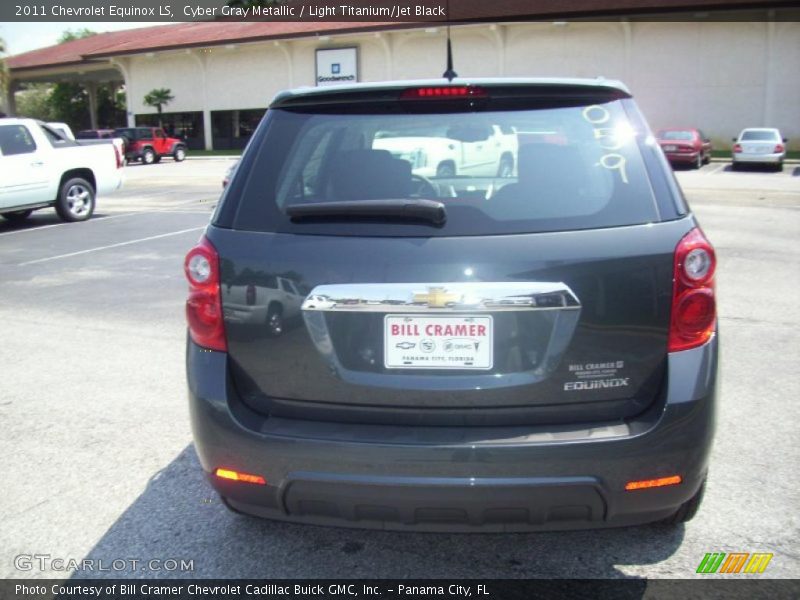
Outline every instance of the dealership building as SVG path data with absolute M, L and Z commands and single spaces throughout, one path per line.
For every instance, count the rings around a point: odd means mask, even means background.
M 800 16 L 797 9 L 780 7 L 783 3 L 661 1 L 662 11 L 634 14 L 630 8 L 643 2 L 596 2 L 593 15 L 564 11 L 563 6 L 587 4 L 529 2 L 529 13 L 491 22 L 469 22 L 452 25 L 452 38 L 456 71 L 463 77 L 602 77 L 627 83 L 654 128 L 673 126 L 701 127 L 720 148 L 730 146 L 730 138 L 747 126 L 778 127 L 790 140 L 789 149 L 800 149 Z M 334 84 L 339 82 L 434 78 L 444 72 L 446 28 L 441 23 L 309 22 L 233 22 L 217 21 L 156 26 L 101 34 L 8 58 L 10 86 L 5 99 L 7 113 L 15 114 L 15 95 L 26 83 L 71 81 L 84 84 L 89 95 L 93 127 L 112 125 L 97 122 L 96 88 L 101 82 L 124 86 L 127 94 L 127 120 L 129 126 L 157 123 L 156 109 L 143 104 L 144 95 L 156 88 L 169 88 L 174 98 L 164 109 L 163 122 L 170 132 L 185 137 L 190 148 L 242 149 L 275 93 L 285 88 Z M 557 3 L 561 7 L 537 10 Z M 600 3 L 608 10 L 598 14 Z

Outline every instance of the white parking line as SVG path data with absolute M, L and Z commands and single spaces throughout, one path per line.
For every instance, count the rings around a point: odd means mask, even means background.
M 191 211 L 177 211 L 171 209 L 197 202 L 196 200 L 189 201 L 172 204 L 162 209 L 156 208 L 145 211 L 125 212 L 118 214 L 112 214 L 105 216 L 98 216 L 81 223 L 71 223 L 65 222 L 55 223 L 48 225 L 27 227 L 23 229 L 14 230 L 0 233 L 0 237 L 29 232 L 34 232 L 56 227 L 67 226 L 85 225 L 90 223 L 106 221 L 106 220 L 140 215 L 147 215 L 155 213 L 176 213 L 174 212 L 187 213 Z M 210 214 L 209 210 L 197 211 L 199 213 Z M 114 208 L 105 210 L 113 212 Z
M 727 165 L 727 163 L 723 163 L 711 170 L 706 172 L 708 174 L 714 174 L 724 169 Z
M 128 213 L 105 216 L 98 216 L 81 223 L 73 223 L 63 222 L 40 226 L 33 226 L 22 229 L 0 233 L 0 237 L 22 233 L 28 232 L 39 231 L 55 227 L 64 226 L 84 225 L 89 223 L 105 221 L 105 220 L 110 219 L 136 215 L 139 214 L 145 214 L 147 213 L 133 212 L 126 212 Z
M 203 226 L 152 236 L 89 249 L 34 260 L 20 263 L 16 266 L 24 266 L 46 262 L 85 254 L 93 252 L 105 250 L 134 244 L 157 239 L 179 235 L 186 233 L 206 229 Z

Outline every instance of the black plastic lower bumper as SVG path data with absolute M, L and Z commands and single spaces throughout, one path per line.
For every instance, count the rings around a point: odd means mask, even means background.
M 441 531 L 513 531 L 605 527 L 645 523 L 669 516 L 696 493 L 705 478 L 713 435 L 717 356 L 717 337 L 703 347 L 670 355 L 667 380 L 661 401 L 647 413 L 627 423 L 549 427 L 436 428 L 328 423 L 263 417 L 249 410 L 237 397 L 229 379 L 226 354 L 202 350 L 189 341 L 187 360 L 191 414 L 197 452 L 213 486 L 235 510 L 275 519 L 355 527 Z M 625 482 L 677 475 L 683 478 L 679 485 L 626 492 Z M 262 475 L 267 486 L 222 480 L 212 474 L 219 467 Z

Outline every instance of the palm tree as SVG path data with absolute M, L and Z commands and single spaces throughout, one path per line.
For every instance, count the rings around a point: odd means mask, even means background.
M 156 108 L 158 113 L 159 127 L 162 127 L 161 117 L 162 113 L 162 107 L 174 100 L 174 96 L 171 94 L 171 90 L 166 88 L 152 89 L 144 98 L 144 104 Z

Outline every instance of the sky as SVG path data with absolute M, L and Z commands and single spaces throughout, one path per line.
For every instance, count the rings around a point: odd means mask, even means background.
M 88 28 L 97 33 L 158 25 L 165 23 L 139 22 L 55 22 L 33 23 L 18 23 L 0 22 L 0 36 L 5 42 L 7 55 L 13 55 L 23 53 L 31 50 L 56 44 L 59 38 L 64 31 L 69 29 L 74 30 Z

